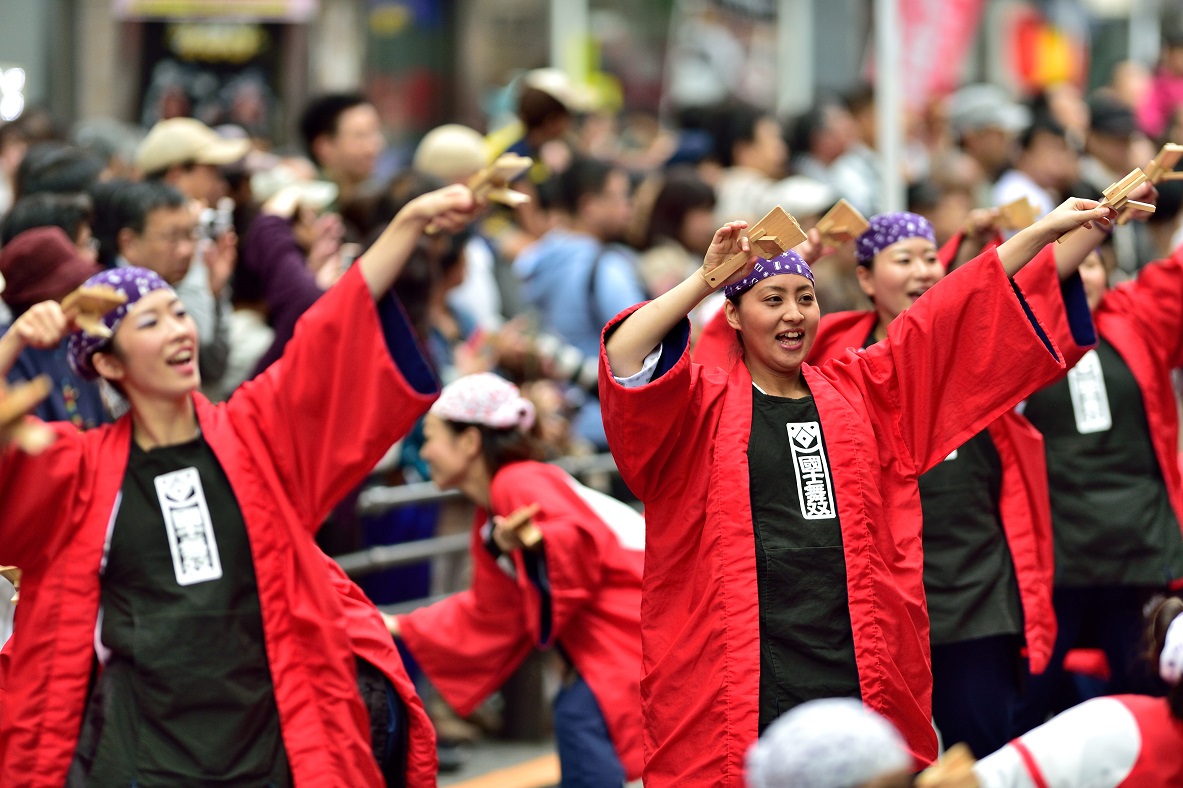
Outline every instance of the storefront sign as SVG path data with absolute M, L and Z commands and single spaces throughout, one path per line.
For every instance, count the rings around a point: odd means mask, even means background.
M 303 22 L 312 18 L 319 9 L 319 0 L 114 0 L 114 12 L 117 17 L 131 20 L 208 19 Z

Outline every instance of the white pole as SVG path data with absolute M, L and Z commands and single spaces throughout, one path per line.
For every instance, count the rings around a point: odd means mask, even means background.
M 815 84 L 813 63 L 814 47 L 814 0 L 779 0 L 777 20 L 777 114 L 782 117 L 806 112 L 813 105 Z
M 903 175 L 904 120 L 903 77 L 901 70 L 901 30 L 898 0 L 875 0 L 875 91 L 877 144 L 881 168 L 882 192 L 880 196 L 880 206 L 883 211 L 905 210 L 905 185 Z
M 1145 66 L 1154 67 L 1159 55 L 1161 31 L 1159 12 L 1159 0 L 1134 0 L 1130 13 L 1128 45 L 1128 58 Z
M 589 23 L 588 0 L 550 0 L 550 65 L 566 72 L 576 84 L 586 84 L 589 74 L 588 54 L 586 48 L 590 39 Z

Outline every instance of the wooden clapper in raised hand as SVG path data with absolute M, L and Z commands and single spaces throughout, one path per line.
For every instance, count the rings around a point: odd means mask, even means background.
M 1171 143 L 1166 143 L 1144 171 L 1147 177 L 1148 182 L 1155 184 L 1165 181 L 1183 180 L 1183 172 L 1174 172 L 1175 168 L 1183 156 L 1183 145 Z M 1124 209 L 1118 217 L 1118 224 L 1123 225 L 1129 222 L 1132 216 L 1132 212 Z
M 80 287 L 65 297 L 61 303 L 62 310 L 68 320 L 88 335 L 101 338 L 111 338 L 111 331 L 102 322 L 102 317 L 112 310 L 126 303 L 126 296 L 120 293 L 112 287 L 105 285 Z
M 1005 230 L 1016 231 L 1024 229 L 1034 223 L 1038 216 L 1035 208 L 1027 197 L 1023 196 L 999 207 L 999 226 Z
M 766 259 L 770 259 L 791 249 L 806 240 L 806 236 L 794 218 L 788 214 L 778 205 L 761 219 L 747 234 L 753 252 Z M 717 288 L 735 273 L 743 268 L 749 257 L 748 253 L 739 252 L 705 275 L 711 286 Z
M 510 188 L 509 184 L 528 170 L 533 164 L 533 159 L 508 152 L 497 158 L 493 164 L 477 173 L 469 180 L 468 185 L 474 196 L 512 207 L 531 201 L 528 195 Z
M 8 387 L 0 383 L 0 443 L 12 442 L 28 453 L 39 453 L 52 443 L 53 433 L 42 423 L 26 420 L 26 416 L 51 392 L 52 384 L 48 376 L 39 376 L 33 380 Z M 108 339 L 112 333 L 102 322 L 103 315 L 126 302 L 126 297 L 110 286 L 79 287 L 63 299 L 61 306 L 67 320 L 87 334 Z
M 844 197 L 818 221 L 816 227 L 820 233 L 823 246 L 837 248 L 859 237 L 869 226 L 869 222 Z
M 1145 172 L 1137 167 L 1126 176 L 1103 191 L 1104 197 L 1100 205 L 1107 205 L 1113 208 L 1119 215 L 1123 209 L 1130 208 L 1152 213 L 1156 210 L 1154 205 L 1133 200 L 1128 197 L 1134 191 L 1149 180 Z M 1057 242 L 1062 243 L 1080 229 L 1079 227 L 1058 238 Z

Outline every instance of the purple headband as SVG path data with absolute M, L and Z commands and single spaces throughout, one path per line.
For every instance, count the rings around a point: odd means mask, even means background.
M 158 274 L 148 269 L 136 267 L 125 267 L 106 270 L 92 276 L 84 282 L 83 286 L 108 285 L 127 297 L 127 302 L 102 317 L 102 323 L 114 333 L 132 306 L 142 297 L 155 290 L 173 290 Z M 75 374 L 86 380 L 95 380 L 100 376 L 91 363 L 93 355 L 107 344 L 109 340 L 87 334 L 76 328 L 68 337 L 67 355 L 69 363 Z
M 814 283 L 814 277 L 809 265 L 794 251 L 790 250 L 768 260 L 759 259 L 755 264 L 751 273 L 746 277 L 738 282 L 726 286 L 724 290 L 726 298 L 731 298 L 749 290 L 759 282 L 774 275 L 787 274 L 794 274 L 802 276 Z
M 877 215 L 871 218 L 868 229 L 861 234 L 856 241 L 856 255 L 860 265 L 869 265 L 875 256 L 884 249 L 899 241 L 916 237 L 924 238 L 935 244 L 935 235 L 931 223 L 925 218 L 917 214 L 906 212 L 893 212 Z

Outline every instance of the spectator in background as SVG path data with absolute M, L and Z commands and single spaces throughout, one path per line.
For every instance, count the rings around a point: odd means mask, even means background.
M 321 96 L 308 104 L 301 117 L 299 127 L 308 154 L 324 178 L 336 184 L 339 190 L 338 204 L 345 204 L 357 199 L 373 175 L 385 143 L 377 110 L 363 95 L 351 93 L 334 93 Z
M 716 201 L 714 190 L 692 168 L 680 167 L 651 177 L 641 189 L 654 192 L 643 203 L 639 189 L 637 218 L 643 221 L 637 232 L 636 246 L 643 251 L 639 264 L 639 271 L 648 293 L 657 296 L 672 288 L 700 265 L 701 250 L 710 245 L 714 230 L 714 212 Z
M 1105 189 L 1125 176 L 1134 167 L 1147 162 L 1136 162 L 1133 154 L 1135 142 L 1140 136 L 1132 109 L 1114 97 L 1100 91 L 1089 98 L 1089 127 L 1085 142 L 1085 153 L 1080 162 L 1081 185 L 1074 192 L 1093 199 L 1101 199 Z M 1146 263 L 1158 258 L 1151 233 L 1147 223 L 1132 222 L 1114 227 L 1111 242 L 1117 267 L 1127 276 L 1132 276 Z
M 1010 167 L 1017 153 L 1018 135 L 1030 125 L 1031 115 L 1027 108 L 1012 101 L 1004 90 L 994 85 L 979 84 L 965 87 L 955 92 L 949 99 L 948 110 L 950 128 L 961 150 L 977 164 L 986 182 L 982 191 L 975 195 L 975 207 L 994 206 L 989 189 Z
M 95 154 L 57 141 L 42 143 L 31 147 L 17 169 L 14 190 L 15 199 L 32 194 L 47 192 L 56 193 L 73 193 L 86 192 L 100 179 L 105 167 L 103 160 Z
M 1047 114 L 1036 115 L 1031 125 L 1020 137 L 1020 152 L 1013 166 L 995 184 L 992 194 L 992 204 L 1000 206 L 1026 196 L 1040 217 L 1049 214 L 1061 200 L 1061 192 L 1075 176 L 1077 166 L 1075 153 L 1071 148 L 1063 128 Z
M 419 144 L 414 154 L 412 167 L 415 171 L 435 178 L 444 183 L 465 183 L 487 165 L 484 137 L 474 129 L 458 124 L 447 124 L 431 130 Z M 452 308 L 466 310 L 482 331 L 496 331 L 503 322 L 501 293 L 496 274 L 496 258 L 490 242 L 479 234 L 471 234 L 463 250 L 466 265 L 464 280 L 449 292 L 447 298 Z
M 137 266 L 153 270 L 172 286 L 182 282 L 189 270 L 197 238 L 196 220 L 189 208 L 186 198 L 174 188 L 158 181 L 148 181 L 137 183 L 126 183 L 115 196 L 116 252 L 115 267 Z
M 102 178 L 129 178 L 134 175 L 136 151 L 144 136 L 143 130 L 138 127 L 109 118 L 95 118 L 80 122 L 74 126 L 71 132 L 71 141 L 80 148 L 94 153 L 104 160 L 106 166 Z
M 1151 137 L 1157 139 L 1171 136 L 1170 132 L 1180 124 L 1179 111 L 1183 104 L 1183 28 L 1168 31 L 1164 37 L 1161 58 L 1143 102 L 1138 109 L 1138 120 L 1143 131 Z
M 541 328 L 559 336 L 586 356 L 597 357 L 602 327 L 620 311 L 645 299 L 631 250 L 615 243 L 627 228 L 632 208 L 628 174 L 604 162 L 584 158 L 575 162 L 559 176 L 557 206 L 564 217 L 561 225 L 547 232 L 539 241 L 521 253 L 514 264 L 514 271 L 521 281 L 523 299 L 537 314 Z M 587 401 L 576 419 L 577 432 L 599 449 L 607 448 L 597 401 Z
M 92 234 L 93 206 L 90 197 L 84 194 L 65 194 L 39 193 L 22 198 L 4 218 L 0 230 L 0 246 L 6 245 L 18 235 L 33 228 L 50 226 L 59 228 L 71 239 L 79 254 L 93 262 L 97 261 L 97 243 Z
M 17 170 L 27 151 L 28 145 L 19 123 L 13 121 L 0 125 L 0 216 L 7 212 L 15 200 L 15 181 Z
M 847 108 L 855 122 L 856 136 L 845 153 L 836 160 L 832 167 L 832 181 L 840 196 L 844 197 L 865 216 L 870 216 L 878 212 L 882 180 L 879 170 L 879 158 L 874 149 L 876 142 L 876 127 L 874 90 L 869 86 L 865 86 L 850 94 L 846 99 Z
M 779 121 L 773 116 L 757 108 L 745 105 L 726 108 L 720 120 L 716 142 L 719 161 L 724 169 L 716 186 L 717 200 L 715 215 L 716 224 L 740 217 L 755 223 L 770 208 L 768 192 L 774 183 L 783 177 L 788 157 L 788 150 Z
M 228 194 L 228 183 L 217 167 L 241 161 L 251 149 L 249 139 L 222 139 L 206 125 L 192 118 L 170 118 L 156 123 L 136 151 L 136 164 L 147 181 L 168 184 L 189 199 L 189 210 L 202 218 L 198 236 L 191 250 L 192 260 L 181 282 L 171 282 L 197 324 L 201 349 L 199 356 L 204 390 L 213 393 L 225 371 L 229 350 L 230 279 L 237 261 L 237 238 L 229 217 L 219 223 L 213 210 L 230 213 L 234 207 L 222 201 Z
M 6 241 L 0 252 L 0 271 L 7 285 L 2 296 L 16 318 L 35 304 L 48 300 L 59 301 L 102 269 L 93 259 L 82 255 L 72 239 L 58 226 L 44 226 L 25 231 Z M 52 388 L 49 395 L 32 413 L 45 421 L 66 421 L 81 429 L 89 429 L 110 420 L 96 383 L 79 378 L 68 365 L 65 340 L 54 347 L 45 349 L 29 346 L 22 351 L 8 376 L 9 382 L 28 381 L 42 374 L 48 375 Z
M 819 103 L 799 118 L 794 125 L 791 147 L 793 168 L 799 174 L 829 185 L 836 191 L 840 191 L 839 179 L 835 177 L 834 165 L 850 148 L 858 138 L 858 131 L 853 117 L 843 104 L 834 100 L 822 99 Z
M 518 122 L 496 132 L 490 138 L 490 148 L 496 153 L 507 152 L 540 160 L 543 146 L 549 142 L 563 139 L 571 130 L 575 116 L 592 108 L 593 102 L 588 92 L 575 85 L 563 71 L 552 67 L 528 71 L 521 80 L 517 105 Z M 550 174 L 543 169 L 531 174 L 536 184 Z
M 160 180 L 172 186 L 191 199 L 200 201 L 207 207 L 214 207 L 220 198 L 227 196 L 228 188 L 226 180 L 218 168 L 235 163 L 243 159 L 252 148 L 249 139 L 224 139 L 203 123 L 192 118 L 173 118 L 159 122 L 150 130 L 137 149 L 134 161 L 146 180 Z

